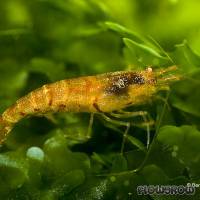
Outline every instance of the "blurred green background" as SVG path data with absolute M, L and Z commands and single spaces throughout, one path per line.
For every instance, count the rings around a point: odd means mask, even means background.
M 1 146 L 0 163 L 0 199 L 39 199 L 44 200 L 71 199 L 75 200 L 112 199 L 163 199 L 200 199 L 200 194 L 197 188 L 195 196 L 166 196 L 162 195 L 138 196 L 136 189 L 138 185 L 160 184 L 167 185 L 179 185 L 189 183 L 200 183 L 200 89 L 200 1 L 196 0 L 78 0 L 8 0 L 0 2 L 0 109 L 1 113 L 20 97 L 44 84 L 63 79 L 85 75 L 92 75 L 112 71 L 132 69 L 143 69 L 148 65 L 158 68 L 163 68 L 176 64 L 184 79 L 172 85 L 168 101 L 168 106 L 161 100 L 155 100 L 150 105 L 140 106 L 135 110 L 147 110 L 155 121 L 155 125 L 151 130 L 152 144 L 149 153 L 145 150 L 146 136 L 146 128 L 136 127 L 131 127 L 129 140 L 125 143 L 125 152 L 123 156 L 119 154 L 121 145 L 123 128 L 114 126 L 95 115 L 91 139 L 86 138 L 89 116 L 88 114 L 68 114 L 64 113 L 55 115 L 56 123 L 44 118 L 28 118 L 16 125 L 5 144 Z M 137 173 L 122 173 L 123 171 L 132 170 L 139 166 L 146 157 L 146 159 L 142 169 Z M 161 92 L 160 97 L 165 98 L 166 94 Z M 117 175 L 108 175 L 115 172 Z

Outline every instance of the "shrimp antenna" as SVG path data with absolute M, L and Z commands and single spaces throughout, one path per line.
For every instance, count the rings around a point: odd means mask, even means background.
M 159 70 L 159 71 L 156 72 L 157 77 L 158 77 L 172 71 L 174 71 L 178 69 L 177 65 L 173 65 L 173 66 L 168 67 L 164 69 L 164 68 Z

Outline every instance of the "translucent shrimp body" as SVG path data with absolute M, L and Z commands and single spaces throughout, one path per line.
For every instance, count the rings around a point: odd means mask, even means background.
M 161 71 L 157 72 L 153 72 L 151 68 L 147 68 L 147 70 L 141 71 L 124 71 L 114 72 L 93 76 L 83 77 L 59 81 L 54 83 L 45 85 L 31 92 L 18 100 L 0 116 L 0 144 L 5 140 L 6 136 L 12 129 L 14 125 L 23 118 L 29 116 L 45 115 L 49 113 L 62 112 L 87 112 L 89 113 L 110 112 L 125 108 L 134 105 L 142 104 L 149 100 L 159 89 L 157 82 L 158 78 L 163 72 Z M 162 81 L 168 86 L 168 82 Z M 169 76 L 166 80 L 170 80 Z

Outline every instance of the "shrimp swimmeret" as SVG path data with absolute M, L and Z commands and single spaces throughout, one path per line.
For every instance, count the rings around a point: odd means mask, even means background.
M 26 116 L 40 115 L 45 115 L 49 113 L 60 112 L 77 112 L 100 113 L 109 113 L 120 110 L 130 106 L 143 104 L 150 99 L 158 91 L 162 89 L 168 87 L 169 81 L 178 79 L 177 76 L 172 76 L 172 75 L 163 78 L 162 75 L 169 71 L 173 70 L 177 67 L 173 66 L 172 67 L 154 72 L 150 67 L 142 71 L 126 71 L 112 72 L 93 76 L 89 76 L 63 80 L 53 83 L 44 85 L 40 88 L 33 91 L 18 100 L 0 116 L 0 143 L 3 142 L 16 123 Z

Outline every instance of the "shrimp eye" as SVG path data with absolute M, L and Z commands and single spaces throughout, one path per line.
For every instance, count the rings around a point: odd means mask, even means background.
M 150 67 L 147 67 L 146 71 L 149 73 L 150 73 L 154 70 Z

